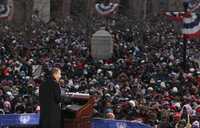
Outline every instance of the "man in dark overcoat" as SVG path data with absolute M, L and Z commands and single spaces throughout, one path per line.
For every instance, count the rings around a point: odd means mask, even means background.
M 40 113 L 39 128 L 61 128 L 61 110 L 60 105 L 61 95 L 61 91 L 59 86 L 59 82 L 61 77 L 61 70 L 58 68 L 53 68 L 51 72 L 51 73 L 50 77 L 46 79 L 39 89 L 39 97 L 40 109 Z

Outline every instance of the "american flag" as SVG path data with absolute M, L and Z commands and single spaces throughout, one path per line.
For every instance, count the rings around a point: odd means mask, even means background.
M 183 37 L 187 39 L 196 38 L 200 38 L 200 14 L 195 13 L 191 12 L 166 12 L 165 15 L 167 15 L 169 18 L 178 22 L 182 22 L 183 26 L 182 24 L 182 31 Z
M 13 0 L 0 0 L 0 19 L 7 19 L 11 20 L 12 19 L 14 6 L 13 5 Z
M 195 14 L 195 10 L 197 10 L 200 6 L 200 2 L 196 3 L 197 4 L 192 4 L 192 0 L 184 0 L 184 3 L 183 3 L 185 10 L 185 12 L 166 12 L 165 15 L 166 15 L 171 19 L 182 23 L 182 33 L 184 38 L 187 39 L 196 38 L 200 38 L 200 14 L 196 13 Z

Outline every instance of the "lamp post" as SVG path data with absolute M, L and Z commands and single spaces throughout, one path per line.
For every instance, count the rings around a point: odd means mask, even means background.
M 183 63 L 182 67 L 183 65 L 183 69 L 186 73 L 187 67 L 187 46 L 188 40 L 186 39 L 184 39 L 183 44 L 183 60 L 182 65 Z
M 105 29 L 108 30 L 109 22 L 109 16 L 104 16 L 105 18 Z M 110 1 L 111 0 L 104 0 L 104 5 L 107 6 L 109 5 Z
M 187 47 L 188 39 L 183 36 L 183 61 L 182 59 L 183 62 L 182 63 L 183 69 L 186 73 L 187 69 Z M 184 1 L 186 2 L 183 2 L 183 5 L 185 14 L 189 13 L 188 10 L 189 6 L 189 2 L 188 1 Z
M 144 11 L 143 19 L 146 19 L 147 13 L 147 0 L 144 0 L 144 8 L 143 13 Z

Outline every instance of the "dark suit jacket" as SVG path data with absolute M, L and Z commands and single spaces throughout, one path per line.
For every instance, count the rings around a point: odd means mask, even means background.
M 61 93 L 60 88 L 57 82 L 52 79 L 48 79 L 40 86 L 39 90 L 39 94 L 40 110 L 40 121 L 39 128 L 60 128 L 61 126 L 61 109 L 59 105 L 61 97 Z

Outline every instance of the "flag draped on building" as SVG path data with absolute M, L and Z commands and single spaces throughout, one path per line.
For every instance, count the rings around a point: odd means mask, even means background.
M 96 10 L 100 15 L 107 16 L 112 14 L 115 13 L 116 9 L 117 9 L 118 5 L 117 3 L 113 4 L 114 3 L 108 3 L 110 4 L 106 5 L 103 3 L 97 3 L 95 6 Z
M 166 15 L 170 18 L 176 21 L 178 21 L 182 23 L 182 29 L 181 29 L 184 41 L 183 50 L 183 67 L 184 71 L 187 71 L 187 44 L 188 40 L 195 38 L 199 38 L 200 40 L 200 16 L 199 14 L 194 12 L 197 8 L 198 9 L 200 4 L 192 4 L 192 0 L 183 0 L 183 2 L 184 12 L 166 12 L 165 15 Z
M 200 38 L 200 14 L 195 13 L 191 12 L 166 12 L 165 15 L 167 15 L 169 18 L 178 22 L 182 22 L 183 26 L 182 24 L 182 33 L 184 38 L 189 39 L 196 38 Z
M 0 0 L 0 19 L 10 19 L 8 20 L 12 19 L 14 7 L 13 4 L 13 0 Z

